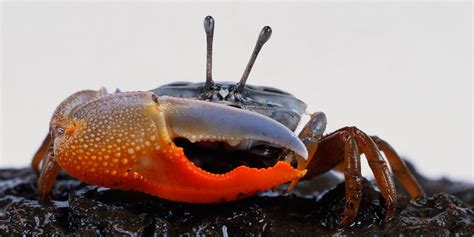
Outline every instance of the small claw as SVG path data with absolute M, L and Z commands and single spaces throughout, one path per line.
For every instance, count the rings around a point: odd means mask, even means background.
M 303 143 L 293 132 L 283 125 L 276 121 L 260 114 L 219 104 L 195 100 L 178 98 L 174 97 L 163 96 L 158 98 L 158 103 L 166 118 L 169 124 L 170 134 L 173 137 L 183 137 L 188 139 L 192 142 L 203 141 L 221 141 L 236 145 L 250 141 L 263 142 L 283 147 L 292 151 L 307 160 L 308 156 L 308 151 Z

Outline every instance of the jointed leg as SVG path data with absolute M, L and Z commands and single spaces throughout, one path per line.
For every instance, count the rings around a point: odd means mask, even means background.
M 49 132 L 43 141 L 43 142 L 38 150 L 35 154 L 31 163 L 32 167 L 35 172 L 39 173 L 40 169 L 40 165 L 41 161 L 45 158 L 49 151 L 52 144 L 52 141 L 50 133 Z
M 419 196 L 424 195 L 424 191 L 423 190 L 414 177 L 411 172 L 407 167 L 405 163 L 400 157 L 394 149 L 385 141 L 376 136 L 371 136 L 372 140 L 376 143 L 378 147 L 385 155 L 395 176 L 400 182 L 410 195 L 411 198 L 415 198 Z
M 318 149 L 319 143 L 323 135 L 327 122 L 325 114 L 321 112 L 317 112 L 312 114 L 308 122 L 304 127 L 300 133 L 299 137 L 304 144 L 308 152 L 308 159 L 304 160 L 297 158 L 296 160 L 298 161 L 297 168 L 300 170 L 308 168 L 308 165 L 310 165 L 313 157 L 315 157 L 315 154 Z M 294 188 L 299 180 L 292 181 L 287 190 L 287 193 Z M 285 156 L 290 162 L 294 160 L 294 156 L 298 156 L 294 153 L 290 153 Z
M 39 193 L 42 200 L 49 200 L 49 194 L 61 169 L 61 168 L 58 163 L 57 163 L 53 154 L 53 152 L 48 152 L 48 153 L 44 159 L 40 175 L 38 182 L 38 193 Z
M 360 157 L 356 141 L 352 134 L 344 132 L 343 134 L 345 142 L 344 155 L 344 159 L 345 167 L 344 174 L 345 178 L 346 198 L 344 213 L 342 222 L 341 223 L 342 225 L 346 225 L 350 224 L 357 214 L 360 204 L 362 192 L 362 181 Z
M 49 200 L 49 195 L 57 176 L 60 172 L 61 168 L 55 160 L 53 151 L 51 134 L 49 132 L 38 150 L 35 154 L 32 162 L 32 166 L 33 170 L 40 173 L 38 184 L 38 192 L 42 200 Z
M 392 218 L 395 213 L 396 206 L 397 202 L 397 195 L 394 182 L 389 170 L 386 162 L 383 158 L 377 146 L 373 140 L 363 132 L 355 127 L 347 128 L 347 129 L 352 130 L 352 133 L 355 134 L 358 146 L 363 154 L 364 153 L 370 167 L 373 173 L 385 202 L 386 213 L 385 214 L 385 219 L 388 220 Z
M 393 179 L 386 163 L 377 145 L 385 152 L 390 162 L 400 177 L 406 177 L 405 173 L 410 174 L 405 165 L 388 144 L 379 139 L 376 139 L 378 143 L 374 142 L 370 137 L 360 130 L 354 127 L 345 127 L 323 137 L 318 141 L 319 145 L 314 158 L 307 168 L 308 172 L 305 178 L 311 178 L 326 172 L 336 167 L 342 168 L 345 176 L 346 184 L 346 203 L 343 220 L 341 224 L 345 225 L 350 223 L 356 217 L 359 207 L 361 198 L 362 184 L 360 161 L 360 154 L 364 154 L 374 174 L 376 180 L 380 188 L 382 197 L 384 198 L 386 210 L 385 218 L 390 219 L 395 213 L 397 201 L 397 195 Z M 406 187 L 414 187 L 414 194 L 422 192 L 420 187 L 415 185 L 416 181 L 412 178 L 405 178 Z
M 313 160 L 308 167 L 308 172 L 305 178 L 311 178 L 320 175 L 329 171 L 336 166 L 340 166 L 345 177 L 345 182 L 346 194 L 344 214 L 341 224 L 344 225 L 351 223 L 358 213 L 362 194 L 362 180 L 360 158 L 359 151 L 354 134 L 348 132 L 343 130 L 338 130 L 322 138 L 315 156 Z

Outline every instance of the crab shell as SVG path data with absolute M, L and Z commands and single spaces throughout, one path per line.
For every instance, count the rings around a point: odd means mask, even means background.
M 205 88 L 205 83 L 176 82 L 163 85 L 151 91 L 158 96 L 168 96 L 193 99 L 206 100 L 225 105 L 244 109 L 259 113 L 279 122 L 289 128 L 290 130 L 295 131 L 300 121 L 301 117 L 305 112 L 307 107 L 305 103 L 287 92 L 281 90 L 276 88 L 263 86 L 257 86 L 246 84 L 244 93 L 239 93 L 239 101 L 235 97 L 235 88 L 236 84 L 232 82 L 215 82 L 212 88 L 208 89 Z
M 210 102 L 164 96 L 157 97 L 153 92 L 121 92 L 105 95 L 99 91 L 84 91 L 78 93 L 89 93 L 97 97 L 73 107 L 68 106 L 71 100 L 77 100 L 78 96 L 74 95 L 64 101 L 57 109 L 50 124 L 53 138 L 54 155 L 58 163 L 66 172 L 84 182 L 95 185 L 118 189 L 140 191 L 169 200 L 193 203 L 218 203 L 243 198 L 290 181 L 298 180 L 305 175 L 306 171 L 293 168 L 289 163 L 280 160 L 272 167 L 260 169 L 240 166 L 225 174 L 212 174 L 198 167 L 186 158 L 182 148 L 175 145 L 173 138 L 182 137 L 194 142 L 207 141 L 220 141 L 236 146 L 241 143 L 249 141 L 263 142 L 284 148 L 304 159 L 308 156 L 305 146 L 292 131 L 274 120 L 260 114 Z

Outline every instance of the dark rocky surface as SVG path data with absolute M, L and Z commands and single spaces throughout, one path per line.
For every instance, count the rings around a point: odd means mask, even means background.
M 91 236 L 114 235 L 189 235 L 234 236 L 262 235 L 271 236 L 315 236 L 341 234 L 356 235 L 383 235 L 394 236 L 405 235 L 446 236 L 458 234 L 470 235 L 474 234 L 474 209 L 468 205 L 474 205 L 474 185 L 449 181 L 448 179 L 430 180 L 418 175 L 418 179 L 429 196 L 410 201 L 405 195 L 399 195 L 399 204 L 396 217 L 385 224 L 383 204 L 379 194 L 368 181 L 364 181 L 363 198 L 359 214 L 353 224 L 343 228 L 338 225 L 344 206 L 344 188 L 343 183 L 323 194 L 319 193 L 304 198 L 293 195 L 282 196 L 269 193 L 230 203 L 214 205 L 196 205 L 171 202 L 140 193 L 106 189 L 84 184 L 64 174 L 60 175 L 53 191 L 54 202 L 46 203 L 39 202 L 36 193 L 37 175 L 30 169 L 0 169 L 0 236 L 15 234 L 35 235 L 70 234 Z

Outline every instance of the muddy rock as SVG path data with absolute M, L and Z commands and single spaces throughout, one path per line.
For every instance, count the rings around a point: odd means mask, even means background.
M 403 234 L 407 236 L 417 235 L 440 236 L 462 234 L 469 235 L 474 234 L 474 211 L 472 207 L 474 194 L 474 185 L 450 181 L 446 179 L 430 180 L 418 175 L 421 183 L 425 188 L 428 195 L 411 201 L 401 193 L 396 216 L 388 222 L 384 221 L 383 201 L 371 182 L 364 180 L 363 197 L 359 214 L 352 224 L 346 227 L 339 226 L 344 206 L 344 183 L 340 184 L 326 192 L 316 192 L 312 195 L 298 196 L 294 194 L 282 195 L 268 192 L 242 200 L 224 204 L 208 205 L 187 204 L 171 202 L 141 193 L 106 189 L 84 184 L 65 174 L 60 175 L 53 191 L 53 201 L 46 203 L 39 202 L 36 193 L 37 175 L 30 169 L 0 169 L 0 236 L 15 234 L 35 235 L 68 234 L 93 236 L 116 235 L 172 235 L 245 236 L 251 235 L 282 236 L 315 236 L 341 234 L 348 235 L 380 235 L 397 236 Z

